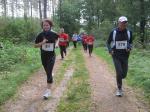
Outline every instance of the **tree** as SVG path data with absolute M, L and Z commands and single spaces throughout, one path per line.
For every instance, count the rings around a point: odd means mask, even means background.
M 3 15 L 6 19 L 7 13 L 7 0 L 1 0 L 2 6 L 4 10 L 3 11 Z
M 44 18 L 47 18 L 47 0 L 44 0 L 44 4 L 43 2 L 44 6 Z
M 61 2 L 60 1 L 61 5 L 59 3 L 59 7 L 57 12 L 58 14 L 58 19 L 60 27 L 63 27 L 67 33 L 71 34 L 75 31 L 78 32 L 80 28 L 80 22 L 81 12 L 80 14 L 81 9 L 80 11 L 81 1 L 79 0 L 71 0 L 73 1 L 69 0 L 63 0 L 65 1 Z
M 41 4 L 41 0 L 39 0 L 39 10 L 40 20 L 42 20 L 42 11 Z
M 145 32 L 146 28 L 145 30 L 146 27 L 145 27 L 148 21 L 147 21 L 150 15 L 149 16 L 150 10 L 149 6 L 150 4 L 150 0 L 127 0 L 125 1 L 118 1 L 118 6 L 119 6 L 121 10 L 119 10 L 120 12 L 120 14 L 122 14 L 126 15 L 129 19 L 130 22 L 129 22 L 136 33 L 140 35 L 139 36 L 137 35 L 138 36 L 141 43 L 143 47 L 145 47 L 146 37 Z M 140 25 L 137 24 L 139 23 Z

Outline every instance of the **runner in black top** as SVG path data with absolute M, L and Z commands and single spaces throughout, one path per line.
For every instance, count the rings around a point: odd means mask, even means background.
M 118 27 L 110 33 L 109 37 L 107 41 L 107 45 L 109 52 L 112 56 L 114 63 L 116 71 L 116 79 L 118 88 L 116 94 L 116 96 L 121 96 L 123 95 L 122 88 L 122 79 L 123 79 L 127 76 L 128 66 L 128 60 L 130 51 L 132 47 L 132 32 L 130 31 L 126 28 L 127 26 L 127 18 L 123 16 L 121 16 L 118 21 Z
M 44 68 L 47 75 L 47 89 L 43 96 L 47 99 L 51 94 L 51 90 L 53 81 L 52 72 L 55 61 L 55 46 L 58 46 L 58 41 L 57 43 L 58 37 L 59 36 L 55 33 L 51 31 L 52 23 L 50 20 L 44 19 L 46 20 L 43 20 L 41 25 L 43 29 L 44 30 L 40 33 L 38 35 L 36 38 L 35 43 L 35 47 L 36 47 L 40 48 L 41 52 L 41 58 L 42 64 Z

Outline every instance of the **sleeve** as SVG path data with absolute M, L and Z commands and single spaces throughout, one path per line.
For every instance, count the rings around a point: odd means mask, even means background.
M 127 48 L 131 50 L 132 48 L 132 43 L 133 39 L 132 35 L 132 31 L 130 31 L 130 38 L 129 43 L 127 47 Z
M 95 41 L 95 37 L 93 37 L 93 43 Z
M 57 33 L 54 33 L 55 40 L 58 40 L 59 36 Z
M 35 40 L 35 44 L 39 43 L 43 41 L 41 32 L 40 35 L 39 33 Z
M 110 45 L 112 41 L 113 31 L 112 31 L 109 36 L 107 40 L 106 45 L 107 47 L 109 52 L 113 51 L 112 50 L 111 45 Z

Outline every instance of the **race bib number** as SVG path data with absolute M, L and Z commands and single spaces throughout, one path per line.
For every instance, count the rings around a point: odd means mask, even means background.
M 88 42 L 89 45 L 92 45 L 94 43 L 92 42 Z
M 54 43 L 46 43 L 42 45 L 42 50 L 47 51 L 54 51 Z
M 59 38 L 60 43 L 61 42 L 64 42 L 64 38 Z
M 116 41 L 116 49 L 127 49 L 127 41 Z

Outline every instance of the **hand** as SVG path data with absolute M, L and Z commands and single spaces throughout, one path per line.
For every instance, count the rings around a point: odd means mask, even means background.
M 55 48 L 58 48 L 60 46 L 56 45 L 55 44 Z
M 127 52 L 130 52 L 131 49 L 126 49 Z
M 46 43 L 48 40 L 44 38 L 44 41 L 43 39 L 42 44 Z
M 114 53 L 113 49 L 112 51 L 109 52 L 110 55 L 113 55 Z

